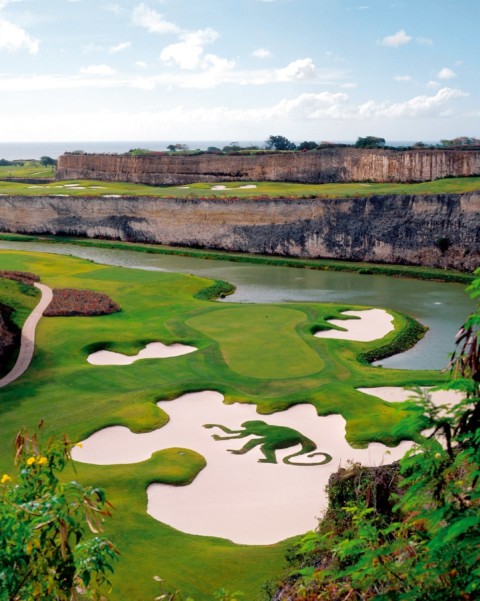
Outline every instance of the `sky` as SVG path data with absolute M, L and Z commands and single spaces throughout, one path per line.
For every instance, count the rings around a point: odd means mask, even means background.
M 0 142 L 44 141 L 170 140 L 174 143 L 189 140 L 265 141 L 270 135 L 283 135 L 294 141 L 355 141 L 359 136 L 376 135 L 390 141 L 432 141 L 464 135 L 480 137 L 480 0 L 0 0 Z

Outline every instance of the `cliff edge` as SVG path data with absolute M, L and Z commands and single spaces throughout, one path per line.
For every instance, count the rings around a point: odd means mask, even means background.
M 240 181 L 277 181 L 307 183 L 359 182 L 421 182 L 442 178 L 480 175 L 480 151 L 429 149 L 396 150 L 382 149 L 332 148 L 305 152 L 281 153 L 265 153 L 230 155 L 203 154 L 193 155 L 178 155 L 156 154 L 139 156 L 98 154 L 65 154 L 59 157 L 56 176 L 58 180 L 77 179 L 88 179 L 129 182 L 153 185 L 183 185 L 197 182 Z

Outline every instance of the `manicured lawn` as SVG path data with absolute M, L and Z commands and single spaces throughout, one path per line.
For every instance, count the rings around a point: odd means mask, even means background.
M 313 332 L 345 309 L 357 307 L 312 303 L 287 303 L 280 305 L 217 304 L 194 297 L 213 282 L 196 276 L 111 267 L 69 257 L 26 252 L 0 251 L 1 269 L 35 272 L 50 287 L 90 289 L 105 293 L 123 308 L 119 313 L 96 317 L 44 317 L 39 325 L 34 359 L 28 371 L 18 380 L 0 391 L 1 432 L 0 441 L 0 474 L 12 471 L 11 441 L 23 425 L 32 430 L 43 419 L 49 434 L 67 434 L 76 441 L 107 425 L 125 425 L 139 433 L 163 426 L 168 417 L 154 402 L 192 391 L 207 389 L 223 392 L 226 402 L 254 402 L 262 413 L 272 413 L 299 403 L 311 403 L 321 415 L 341 413 L 347 421 L 347 437 L 352 444 L 362 446 L 371 440 L 394 444 L 404 437 L 414 437 L 421 422 L 402 427 L 403 418 L 416 416 L 408 405 L 387 403 L 355 391 L 358 386 L 431 384 L 445 378 L 437 372 L 396 370 L 361 365 L 355 358 L 377 344 L 313 338 Z M 244 590 L 247 601 L 259 600 L 262 583 L 280 573 L 287 542 L 268 546 L 243 546 L 215 538 L 186 535 L 150 518 L 145 511 L 145 486 L 154 481 L 187 485 L 204 466 L 203 458 L 191 450 L 182 455 L 163 449 L 146 462 L 124 466 L 95 466 L 79 464 L 77 473 L 68 476 L 104 487 L 117 510 L 106 528 L 123 553 L 115 574 L 113 600 L 145 601 L 159 595 L 153 576 L 157 575 L 199 601 L 210 601 L 216 589 Z M 199 351 L 167 360 L 141 360 L 129 366 L 94 366 L 87 363 L 88 353 L 104 348 L 132 355 L 151 341 L 179 342 L 197 347 Z M 0 299 L 24 313 L 32 304 L 19 287 L 0 279 Z M 381 342 L 392 342 L 407 322 L 402 314 L 394 314 L 397 329 Z
M 0 178 L 8 177 L 21 178 L 54 178 L 54 171 L 51 166 L 44 167 L 46 166 L 41 165 L 40 161 L 34 160 L 28 160 L 19 165 L 0 165 Z
M 6 182 L 0 181 L 0 194 L 33 196 L 46 195 L 89 196 L 117 195 L 128 196 L 144 196 L 186 198 L 230 198 L 234 197 L 243 198 L 265 197 L 272 198 L 327 198 L 362 197 L 374 195 L 401 194 L 431 194 L 460 193 L 480 190 L 480 177 L 466 177 L 464 178 L 449 178 L 427 182 L 409 184 L 399 183 L 348 183 L 326 184 L 304 184 L 280 182 L 243 182 L 195 183 L 188 186 L 149 186 L 138 184 L 119 182 L 73 180 L 53 182 L 48 184 L 33 184 Z M 225 190 L 212 190 L 214 186 L 225 185 Z M 254 188 L 244 188 L 245 185 L 254 185 Z M 34 175 L 30 177 L 45 177 L 45 175 Z

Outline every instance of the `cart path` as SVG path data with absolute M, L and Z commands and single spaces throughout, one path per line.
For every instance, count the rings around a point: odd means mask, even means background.
M 35 282 L 34 286 L 40 290 L 42 295 L 39 302 L 25 322 L 21 332 L 20 351 L 16 363 L 10 372 L 0 380 L 0 388 L 4 387 L 19 378 L 28 368 L 32 359 L 34 351 L 34 344 L 36 327 L 45 310 L 51 302 L 53 295 L 52 289 L 45 285 Z

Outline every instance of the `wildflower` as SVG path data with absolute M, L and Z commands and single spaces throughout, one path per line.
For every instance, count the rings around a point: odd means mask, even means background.
M 36 458 L 33 456 L 32 456 L 27 459 L 26 464 L 29 466 L 33 465 L 36 461 Z
M 10 481 L 11 481 L 11 477 L 7 474 L 3 474 L 2 478 L 0 480 L 0 484 L 5 484 Z
M 46 457 L 42 456 L 43 457 L 38 458 L 37 462 L 39 466 L 40 465 L 46 465 L 48 463 L 48 459 Z
M 83 443 L 79 442 L 74 445 L 76 447 L 83 448 Z

